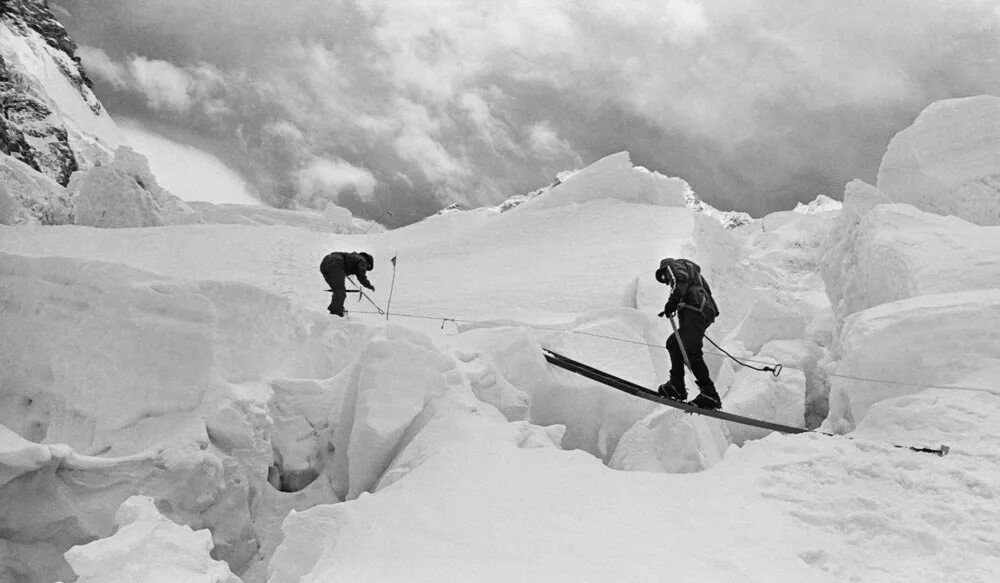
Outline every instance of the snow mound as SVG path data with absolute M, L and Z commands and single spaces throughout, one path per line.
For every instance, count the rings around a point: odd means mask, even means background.
M 919 393 L 928 385 L 941 386 L 955 383 L 960 379 L 1000 361 L 1000 288 L 923 296 L 881 305 L 855 314 L 848 318 L 838 341 L 837 352 L 842 356 L 831 379 L 830 414 L 823 427 L 842 433 L 850 431 L 865 418 L 872 405 L 885 399 Z M 887 383 L 862 379 L 888 379 L 895 382 Z M 1000 379 L 993 379 L 992 386 Z
M 344 366 L 361 344 L 358 327 L 332 321 L 316 313 L 296 310 L 286 298 L 245 284 L 224 282 L 182 282 L 115 264 L 50 257 L 1 256 L 0 263 L 0 328 L 4 334 L 0 347 L 0 383 L 0 422 L 28 441 L 63 443 L 82 454 L 103 457 L 83 468 L 68 468 L 57 458 L 3 485 L 0 500 L 15 501 L 27 512 L 4 512 L 3 531 L 17 533 L 19 542 L 53 546 L 55 552 L 111 532 L 110 512 L 126 497 L 141 492 L 167 505 L 164 513 L 196 528 L 211 527 L 218 557 L 227 560 L 234 570 L 244 567 L 258 549 L 251 501 L 259 500 L 272 459 L 267 404 L 271 397 L 265 380 L 276 377 L 326 378 Z
M 656 386 L 667 377 L 666 352 L 657 347 L 660 332 L 648 317 L 633 309 L 615 309 L 584 316 L 566 326 L 567 332 L 510 328 L 487 328 L 464 332 L 460 338 L 462 350 L 461 360 L 493 368 L 497 376 L 523 392 L 530 401 L 528 417 L 533 423 L 544 426 L 561 425 L 567 428 L 562 444 L 569 449 L 583 449 L 605 460 L 610 458 L 623 434 L 657 406 L 653 403 L 638 399 L 547 363 L 542 352 L 543 346 L 607 372 L 650 387 Z M 606 342 L 600 336 L 624 339 L 628 342 Z
M 315 324 L 326 321 L 294 312 L 286 299 L 246 285 L 212 282 L 190 284 L 177 282 L 118 265 L 57 258 L 31 258 L 6 254 L 0 265 L 0 292 L 7 301 L 0 317 L 6 337 L 0 348 L 0 358 L 11 364 L 1 372 L 7 398 L 31 399 L 40 426 L 31 428 L 34 417 L 6 408 L 0 418 L 5 425 L 86 451 L 135 446 L 117 440 L 115 433 L 152 416 L 190 411 L 230 382 L 245 382 L 270 375 L 314 377 L 331 372 L 335 357 L 325 353 L 322 338 L 330 329 Z
M 522 422 L 509 424 L 506 418 L 495 408 L 478 400 L 454 360 L 438 350 L 427 335 L 397 326 L 388 326 L 373 331 L 354 363 L 337 375 L 343 399 L 332 412 L 333 442 L 332 475 L 336 476 L 334 487 L 342 499 L 355 499 L 364 492 L 379 490 L 393 483 L 442 450 L 463 442 L 485 437 L 501 438 L 527 448 L 544 444 L 554 448 L 561 441 L 562 429 L 543 430 Z
M 804 423 L 805 399 L 805 376 L 801 370 L 786 370 L 778 378 L 748 369 L 738 371 L 730 389 L 722 395 L 725 411 L 757 419 L 762 419 L 793 427 L 802 427 Z M 733 444 L 742 445 L 749 440 L 763 438 L 772 431 L 729 422 L 729 439 Z
M 54 180 L 36 170 L 23 162 L 0 152 L 0 199 L 5 200 L 2 204 L 7 210 L 0 212 L 0 224 L 32 224 L 55 225 L 71 223 L 73 219 L 73 209 L 68 192 Z
M 978 289 L 1000 288 L 1000 227 L 978 227 L 958 218 L 927 213 L 909 205 L 881 204 L 877 192 L 860 193 L 867 185 L 852 182 L 845 197 L 845 214 L 826 244 L 823 268 L 823 278 L 838 322 L 856 312 L 885 303 L 917 296 Z
M 240 583 L 240 579 L 232 573 L 226 563 L 212 559 L 210 555 L 213 546 L 211 534 L 206 530 L 194 531 L 188 527 L 173 523 L 158 512 L 151 497 L 135 496 L 125 500 L 115 514 L 116 533 L 110 537 L 70 549 L 66 554 L 66 558 L 78 576 L 77 583 Z
M 75 223 L 79 225 L 105 228 L 146 227 L 199 222 L 198 215 L 189 205 L 160 187 L 149 168 L 146 158 L 127 146 L 122 146 L 116 151 L 114 161 L 110 164 L 75 173 L 71 177 L 66 189 L 70 192 L 75 210 Z
M 686 194 L 686 206 L 700 214 L 707 216 L 717 221 L 726 229 L 734 229 L 752 223 L 754 220 L 752 216 L 745 212 L 733 211 L 720 211 L 699 198 L 693 191 L 689 190 Z
M 609 463 L 609 467 L 620 470 L 677 473 L 699 472 L 715 465 L 721 460 L 729 443 L 721 422 L 705 417 L 685 414 L 681 410 L 661 407 L 633 425 L 621 438 Z
M 820 193 L 814 200 L 807 204 L 797 203 L 793 211 L 802 214 L 813 214 L 839 210 L 842 208 L 842 203 Z
M 912 204 L 925 211 L 945 215 L 953 215 L 980 225 L 1000 225 L 1000 97 L 987 95 L 938 101 L 925 108 L 910 127 L 900 132 L 891 140 L 878 172 L 877 187 L 893 201 Z
M 632 165 L 628 152 L 620 152 L 601 159 L 569 176 L 540 195 L 518 206 L 517 211 L 528 208 L 536 209 L 566 206 L 604 198 L 612 198 L 631 203 L 681 207 L 686 206 L 686 196 L 690 191 L 690 187 L 683 179 L 670 177 Z
M 390 463 L 407 429 L 424 408 L 427 402 L 443 395 L 451 389 L 461 389 L 464 379 L 455 367 L 454 361 L 435 349 L 427 336 L 398 327 L 391 326 L 377 332 L 360 355 L 357 364 L 342 375 L 348 384 L 334 439 L 334 462 L 337 475 L 346 477 L 346 482 L 339 493 L 345 498 L 352 499 L 373 488 Z

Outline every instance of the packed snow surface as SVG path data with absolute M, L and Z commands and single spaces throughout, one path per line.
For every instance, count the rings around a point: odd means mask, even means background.
M 439 215 L 402 229 L 361 235 L 325 233 L 289 224 L 204 224 L 135 229 L 0 226 L 0 580 L 65 581 L 91 548 L 171 548 L 207 577 L 220 560 L 247 582 L 394 581 L 924 581 L 987 582 L 1000 570 L 1000 439 L 998 287 L 989 274 L 999 259 L 989 228 L 925 213 L 856 183 L 859 199 L 841 209 L 778 213 L 730 230 L 683 206 L 687 184 L 634 168 L 619 154 L 565 178 L 561 184 L 504 213 L 483 209 Z M 648 387 L 666 381 L 669 363 L 662 346 L 671 326 L 657 317 L 668 291 L 652 275 L 664 256 L 690 256 L 702 265 L 723 311 L 708 335 L 737 357 L 756 365 L 783 362 L 781 376 L 741 369 L 708 344 L 708 361 L 728 411 L 847 435 L 776 435 L 655 405 L 546 364 L 544 346 Z M 367 251 L 375 255 L 373 302 L 392 308 L 388 322 L 369 302 L 350 297 L 348 320 L 330 317 L 318 263 L 333 250 Z M 152 498 L 127 526 L 114 513 L 136 495 Z M 191 529 L 158 540 L 149 528 L 165 521 Z M 894 257 L 898 279 L 880 280 L 875 266 Z M 943 444 L 953 449 L 945 458 L 909 450 Z M 111 575 L 94 561 L 94 578 Z

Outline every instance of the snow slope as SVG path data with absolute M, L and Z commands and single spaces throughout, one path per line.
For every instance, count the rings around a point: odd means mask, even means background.
M 0 423 L 7 427 L 0 451 L 0 575 L 31 581 L 69 579 L 62 552 L 114 534 L 114 511 L 132 495 L 148 495 L 170 521 L 212 532 L 213 556 L 247 581 L 664 581 L 990 581 L 1000 566 L 1000 443 L 996 433 L 999 368 L 994 281 L 952 269 L 954 256 L 925 257 L 906 298 L 892 297 L 863 277 L 845 285 L 842 266 L 875 264 L 871 253 L 928 254 L 962 241 L 992 266 L 998 251 L 971 225 L 872 197 L 868 205 L 814 213 L 782 212 L 731 230 L 649 190 L 649 173 L 604 160 L 605 173 L 585 170 L 509 212 L 471 211 L 441 215 L 399 230 L 363 235 L 329 234 L 292 226 L 202 224 L 109 230 L 80 227 L 0 227 Z M 779 378 L 736 368 L 713 353 L 709 360 L 728 410 L 800 425 L 819 424 L 829 392 L 829 429 L 849 436 L 757 434 L 723 422 L 664 409 L 547 365 L 540 352 L 546 346 L 643 385 L 654 386 L 667 377 L 666 322 L 656 317 L 667 292 L 651 275 L 665 255 L 693 256 L 703 265 L 724 313 L 709 334 L 738 357 L 788 366 Z M 367 250 L 376 255 L 373 298 L 384 307 L 397 259 L 390 321 L 351 299 L 349 321 L 329 317 L 318 263 L 331 250 Z M 948 273 L 973 286 L 943 293 L 921 274 Z M 952 446 L 943 459 L 892 445 Z M 936 390 L 882 381 L 936 383 Z M 884 246 L 858 244 L 868 232 Z M 836 317 L 840 302 L 859 309 Z M 836 268 L 819 275 L 831 256 Z

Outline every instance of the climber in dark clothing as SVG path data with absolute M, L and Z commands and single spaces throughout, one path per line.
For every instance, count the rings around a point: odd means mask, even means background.
M 374 265 L 373 257 L 365 252 L 333 252 L 324 257 L 320 266 L 320 270 L 332 293 L 332 299 L 328 309 L 329 313 L 341 317 L 345 316 L 344 303 L 347 294 L 345 286 L 346 277 L 350 275 L 356 276 L 360 284 L 370 290 L 375 291 L 374 287 L 367 278 L 366 272 L 372 270 Z
M 721 409 L 721 402 L 703 357 L 702 347 L 706 329 L 720 313 L 712 295 L 711 290 L 701 273 L 700 267 L 690 260 L 668 258 L 661 261 L 660 266 L 655 275 L 658 281 L 673 288 L 659 317 L 672 317 L 677 313 L 679 322 L 678 330 L 668 338 L 666 345 L 671 361 L 670 380 L 659 387 L 660 394 L 671 399 L 684 401 L 688 398 L 685 383 L 684 354 L 681 349 L 682 345 L 697 383 L 700 393 L 690 404 L 707 409 Z

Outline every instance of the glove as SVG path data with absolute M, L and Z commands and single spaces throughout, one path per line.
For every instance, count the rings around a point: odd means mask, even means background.
M 658 314 L 659 317 L 665 317 L 670 318 L 675 317 L 676 309 L 670 309 L 669 306 L 665 306 L 663 311 Z
M 375 290 L 375 289 L 374 285 L 368 285 L 367 288 L 368 289 L 374 292 Z

